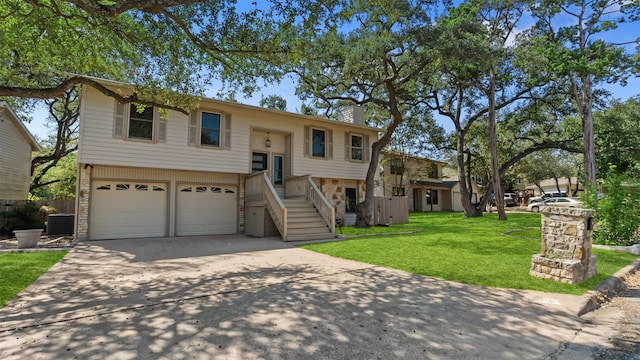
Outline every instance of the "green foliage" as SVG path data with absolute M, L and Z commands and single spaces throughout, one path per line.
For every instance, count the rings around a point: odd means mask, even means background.
M 508 222 L 498 222 L 496 214 L 490 214 L 477 218 L 464 218 L 461 213 L 412 213 L 410 219 L 409 226 L 423 227 L 425 231 L 409 234 L 365 237 L 344 241 L 301 246 L 307 249 L 335 256 L 453 281 L 484 286 L 533 290 L 581 295 L 636 259 L 635 255 L 627 253 L 593 249 L 593 253 L 597 255 L 598 272 L 596 276 L 580 284 L 572 285 L 534 278 L 529 275 L 532 255 L 540 252 L 540 214 L 518 213 L 510 214 Z M 506 236 L 502 234 L 514 230 L 522 230 Z
M 608 164 L 616 164 L 615 172 L 619 174 L 627 173 L 636 178 L 640 178 L 640 127 L 638 127 L 638 119 L 640 119 L 640 97 L 634 97 L 622 103 L 618 102 L 613 102 L 607 110 L 600 112 L 594 113 L 594 128 L 596 151 L 596 161 L 599 166 L 598 171 L 599 174 L 607 174 L 609 170 Z
M 51 200 L 74 199 L 76 190 L 77 165 L 75 153 L 71 153 L 60 160 L 55 166 L 48 170 L 41 180 L 42 183 L 49 183 L 47 185 L 31 190 L 30 195 L 30 199 L 39 200 Z M 40 173 L 39 168 L 35 169 L 34 176 Z M 45 154 L 48 151 L 44 150 Z M 47 165 L 42 165 L 42 167 Z
M 0 285 L 0 308 L 8 302 L 44 273 L 66 255 L 68 251 L 53 251 L 51 252 L 14 253 L 0 254 Z
M 41 210 L 34 202 L 29 201 L 17 204 L 9 211 L 0 213 L 0 234 L 6 234 L 4 235 L 12 234 L 13 230 L 34 229 L 44 228 L 47 213 L 43 209 Z
M 282 97 L 278 95 L 269 95 L 266 97 L 262 97 L 260 101 L 260 106 L 263 107 L 267 108 L 280 110 L 285 111 L 287 110 L 287 100 Z
M 620 175 L 615 172 L 616 166 L 610 166 L 604 185 L 606 196 L 597 203 L 596 224 L 594 231 L 594 242 L 599 244 L 614 245 L 632 245 L 640 242 L 640 235 L 639 231 L 640 223 L 640 192 L 637 188 L 631 187 L 624 181 L 628 179 L 625 175 Z M 593 207 L 593 202 L 589 206 Z
M 271 81 L 278 75 L 269 64 L 277 62 L 286 44 L 275 30 L 280 24 L 277 16 L 266 4 L 238 5 L 236 1 L 187 1 L 168 4 L 161 2 L 150 6 L 135 2 L 109 10 L 113 1 L 102 1 L 96 6 L 78 6 L 72 2 L 59 0 L 39 1 L 0 0 L 0 68 L 0 91 L 1 95 L 37 98 L 52 97 L 39 90 L 57 86 L 71 73 L 86 76 L 95 76 L 133 84 L 141 99 L 161 102 L 165 105 L 186 109 L 195 107 L 193 95 L 203 95 L 206 89 L 223 81 L 230 87 L 225 92 L 240 90 L 250 93 L 256 89 L 255 77 L 261 76 Z

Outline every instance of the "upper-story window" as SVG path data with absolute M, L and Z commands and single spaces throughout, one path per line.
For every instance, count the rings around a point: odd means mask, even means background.
M 427 170 L 428 168 L 427 174 L 428 178 L 434 179 L 438 179 L 440 178 L 439 175 L 438 164 L 434 163 L 429 163 Z
M 351 135 L 350 137 L 350 141 L 351 147 L 350 156 L 351 160 L 360 161 L 364 160 L 363 159 L 363 146 L 364 148 L 363 140 L 363 136 L 359 135 Z
M 114 116 L 114 120 L 113 135 L 114 137 L 138 140 L 158 142 L 164 142 L 166 133 L 166 120 L 160 119 L 157 108 L 150 106 L 142 106 L 130 103 L 123 104 L 116 101 Z
M 304 155 L 311 158 L 328 159 L 332 159 L 333 149 L 332 130 L 308 126 L 305 126 L 305 131 Z
M 154 107 L 150 106 L 147 106 L 140 110 L 135 104 L 130 104 L 128 135 L 129 138 L 140 139 L 153 140 Z
M 347 132 L 345 134 L 345 160 L 353 162 L 369 162 L 369 137 L 366 135 Z
M 398 158 L 392 158 L 390 161 L 390 170 L 391 174 L 400 175 L 404 174 L 404 165 L 402 159 Z
M 230 114 L 216 111 L 200 110 L 191 112 L 189 124 L 189 143 L 190 145 L 222 149 L 230 149 L 231 141 L 231 125 Z
M 326 131 L 318 129 L 312 129 L 312 157 L 322 157 L 322 158 L 326 157 Z
M 201 124 L 200 131 L 201 129 L 200 145 L 207 145 L 219 147 L 220 143 L 221 118 L 220 114 L 212 113 L 203 111 L 201 114 Z

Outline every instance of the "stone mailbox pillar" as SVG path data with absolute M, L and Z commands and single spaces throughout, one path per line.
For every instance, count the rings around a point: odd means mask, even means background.
M 542 207 L 542 218 L 541 253 L 533 255 L 530 276 L 567 283 L 576 284 L 590 278 L 596 274 L 596 256 L 591 254 L 592 242 L 592 234 L 595 211 L 585 209 L 550 207 Z

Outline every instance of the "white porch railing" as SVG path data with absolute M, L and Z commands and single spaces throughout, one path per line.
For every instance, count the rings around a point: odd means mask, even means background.
M 311 201 L 327 225 L 330 229 L 332 234 L 335 233 L 335 209 L 323 195 L 317 186 L 312 180 L 311 175 L 299 176 L 301 177 L 291 178 L 286 180 L 286 198 L 304 198 Z
M 287 239 L 287 209 L 277 194 L 267 175 L 267 170 L 248 176 L 245 180 L 245 200 L 247 204 L 252 203 L 259 205 L 264 205 L 271 216 L 284 241 Z

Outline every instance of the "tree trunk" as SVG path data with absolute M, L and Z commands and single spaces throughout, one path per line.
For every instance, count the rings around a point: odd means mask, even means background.
M 395 130 L 403 121 L 402 115 L 399 111 L 396 104 L 392 103 L 390 111 L 391 112 L 392 122 L 387 129 L 383 136 L 378 140 L 372 143 L 371 148 L 371 157 L 365 181 L 365 199 L 356 206 L 356 218 L 355 227 L 362 228 L 366 228 L 373 225 L 374 201 L 374 196 L 375 176 L 378 171 L 380 153 L 385 146 L 390 142 L 392 135 Z M 390 88 L 390 91 L 394 89 Z
M 490 79 L 488 99 L 489 119 L 489 137 L 490 157 L 492 178 L 493 190 L 499 220 L 507 220 L 507 217 L 505 209 L 504 192 L 502 188 L 498 160 L 497 149 L 496 126 L 495 92 L 495 71 L 493 67 L 490 70 Z
M 559 181 L 558 177 L 554 177 L 554 182 L 555 180 L 556 187 L 558 194 L 561 194 L 562 191 L 560 190 Z
M 458 174 L 459 183 L 461 195 L 461 201 L 464 211 L 464 217 L 478 217 L 482 216 L 482 208 L 476 208 L 472 203 L 471 199 L 473 188 L 471 182 L 470 175 L 466 169 L 465 164 L 464 132 L 460 129 L 457 129 L 457 152 Z M 470 153 L 468 156 L 468 161 L 470 161 Z
M 354 226 L 360 228 L 367 228 L 373 225 L 373 218 L 374 204 L 373 200 L 374 196 L 374 181 L 376 172 L 377 172 L 380 153 L 382 148 L 386 145 L 380 145 L 380 140 L 372 143 L 371 158 L 365 181 L 365 200 L 357 204 L 356 209 L 356 221 Z
M 585 191 L 595 198 L 597 197 L 596 180 L 595 146 L 593 125 L 592 102 L 593 97 L 591 79 L 590 77 L 584 77 L 582 80 L 583 84 L 582 93 L 582 110 L 583 132 L 584 159 L 585 173 Z

